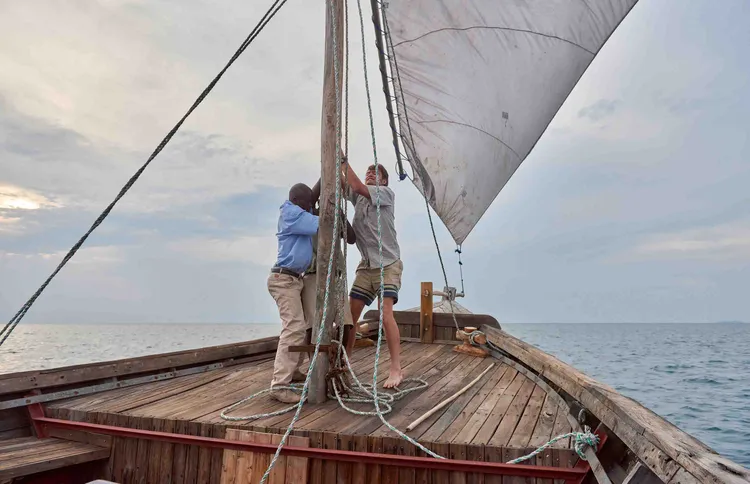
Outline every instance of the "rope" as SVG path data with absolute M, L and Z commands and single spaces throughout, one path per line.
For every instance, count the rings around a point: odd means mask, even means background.
M 297 409 L 293 418 L 286 430 L 268 467 L 260 480 L 260 484 L 264 484 L 267 480 L 279 457 L 281 451 L 300 416 L 308 391 L 311 376 L 318 358 L 322 336 L 324 332 L 329 300 L 334 259 L 336 252 L 336 242 L 338 238 L 339 222 L 340 215 L 339 208 L 341 197 L 341 185 L 340 181 L 341 173 L 341 101 L 338 82 L 339 78 L 339 62 L 337 50 L 335 13 L 334 0 L 328 0 L 331 25 L 333 55 L 334 85 L 336 104 L 335 108 L 336 114 L 335 163 L 336 176 L 335 183 L 335 208 L 331 250 L 329 256 L 322 314 L 315 345 L 315 349 L 309 365 L 307 375 L 301 391 L 300 402 L 296 405 Z
M 58 266 L 30 298 L 0 331 L 0 347 L 4 343 L 37 299 L 53 279 L 76 253 L 92 233 L 105 219 L 119 201 L 135 183 L 150 164 L 169 142 L 192 112 L 199 106 L 230 67 L 255 39 L 286 2 L 288 0 L 275 0 L 274 2 L 225 66 L 203 91 L 185 114 L 169 132 L 159 144 L 146 161 L 126 183 L 115 198 L 98 217 L 87 231 L 69 251 Z
M 401 95 L 402 101 L 402 108 L 404 115 L 406 127 L 411 141 L 410 147 L 404 136 L 401 137 L 412 153 L 412 156 L 416 158 L 415 153 L 416 146 L 410 126 L 407 107 L 406 108 L 398 63 L 393 48 L 387 14 L 385 9 L 381 7 L 383 12 L 384 32 L 386 38 L 387 46 L 390 50 L 389 57 L 392 57 L 394 61 L 392 65 L 394 72 L 394 86 Z M 424 188 L 420 192 L 423 196 L 433 239 L 439 259 L 444 281 L 446 287 L 449 287 L 447 274 L 436 234 L 428 200 Z M 455 312 L 453 301 L 449 298 L 449 304 L 455 328 L 460 331 Z
M 531 459 L 553 445 L 560 440 L 571 437 L 574 439 L 574 449 L 578 456 L 583 460 L 587 460 L 585 453 L 584 453 L 587 447 L 594 449 L 597 448 L 599 441 L 599 437 L 591 432 L 589 426 L 584 426 L 584 432 L 572 432 L 560 435 L 554 438 L 531 453 L 527 455 L 508 461 L 507 464 L 516 464 Z
M 378 245 L 380 276 L 379 313 L 378 342 L 377 340 L 371 393 L 376 412 L 381 421 L 391 430 L 401 437 L 433 457 L 444 458 L 433 452 L 396 428 L 386 420 L 380 409 L 380 399 L 378 398 L 377 379 L 378 368 L 383 332 L 384 270 L 382 252 L 382 234 L 380 188 L 380 174 L 376 143 L 373 114 L 367 69 L 367 60 L 365 42 L 364 20 L 361 0 L 357 0 L 362 42 L 363 68 L 369 120 L 376 177 L 376 212 L 378 236 Z
M 461 293 L 465 295 L 465 290 L 463 273 L 462 250 L 462 246 L 459 244 L 455 250 L 455 251 L 458 255 L 458 263 L 460 272 L 461 288 Z

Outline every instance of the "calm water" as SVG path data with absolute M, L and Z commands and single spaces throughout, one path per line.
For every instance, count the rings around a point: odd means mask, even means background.
M 507 331 L 575 366 L 582 371 L 640 402 L 734 461 L 750 468 L 750 325 L 650 324 L 586 325 L 538 324 L 534 325 L 504 325 Z M 274 325 L 205 325 L 201 324 L 125 325 L 21 325 L 0 350 L 0 373 L 61 366 L 180 350 L 253 339 L 277 334 L 278 327 Z

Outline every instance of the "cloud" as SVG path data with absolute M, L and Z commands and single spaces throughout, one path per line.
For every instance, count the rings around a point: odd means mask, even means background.
M 732 224 L 727 224 L 711 227 L 696 228 L 670 233 L 657 234 L 646 237 L 626 253 L 624 257 L 638 260 L 669 259 L 692 259 L 722 261 L 730 261 L 750 263 L 750 223 L 743 222 Z
M 275 235 L 267 236 L 250 236 L 219 238 L 197 238 L 178 240 L 168 243 L 168 249 L 191 258 L 211 262 L 250 262 L 262 266 L 271 267 L 276 260 L 277 252 L 277 243 Z
M 586 118 L 593 122 L 597 122 L 613 115 L 619 103 L 619 100 L 614 100 L 600 99 L 600 100 L 580 110 L 578 113 L 578 118 Z
M 25 210 L 37 210 L 42 208 L 57 207 L 61 205 L 38 193 L 18 187 L 7 185 L 0 185 L 0 210 L 4 209 Z

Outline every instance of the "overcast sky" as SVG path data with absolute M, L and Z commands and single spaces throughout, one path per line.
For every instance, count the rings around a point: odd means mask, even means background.
M 744 0 L 641 0 L 603 49 L 538 144 L 463 245 L 467 297 L 460 302 L 473 311 L 492 313 L 501 322 L 702 322 L 733 319 L 750 320 L 750 89 L 750 3 Z M 275 257 L 277 211 L 291 184 L 316 181 L 318 172 L 324 23 L 324 1 L 290 0 L 95 234 L 28 313 L 26 322 L 277 322 L 279 317 L 265 281 Z M 101 0 L 82 1 L 0 2 L 0 316 L 7 321 L 51 271 L 230 56 L 271 2 L 263 1 L 179 1 Z M 401 309 L 418 304 L 419 281 L 432 280 L 440 288 L 442 278 L 421 199 L 410 182 L 395 183 L 398 231 L 404 265 Z M 357 34 L 353 28 L 351 160 L 360 173 L 372 160 Z M 380 158 L 389 168 L 395 164 L 374 51 L 369 51 Z M 452 241 L 444 227 L 437 227 L 452 284 L 460 284 Z M 367 16 L 368 49 L 372 46 L 372 29 Z M 352 268 L 358 259 L 355 249 L 348 260 Z

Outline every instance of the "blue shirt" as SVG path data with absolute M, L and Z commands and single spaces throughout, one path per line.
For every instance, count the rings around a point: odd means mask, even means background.
M 288 269 L 297 273 L 301 274 L 309 268 L 312 261 L 313 253 L 312 236 L 318 232 L 319 217 L 305 211 L 301 208 L 289 201 L 285 201 L 280 208 L 277 237 L 278 241 L 278 254 L 275 266 Z

